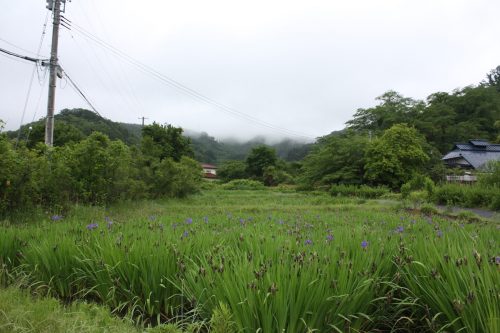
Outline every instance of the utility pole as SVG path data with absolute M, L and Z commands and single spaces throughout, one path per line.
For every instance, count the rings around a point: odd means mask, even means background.
M 50 147 L 53 146 L 54 120 L 55 98 L 55 93 L 57 77 L 58 61 L 57 55 L 58 49 L 58 43 L 60 19 L 61 7 L 61 0 L 47 0 L 47 8 L 53 11 L 53 22 L 52 41 L 50 63 L 49 71 L 50 73 L 49 83 L 48 100 L 45 133 L 45 144 Z
M 143 128 L 145 123 L 145 119 L 148 119 L 149 118 L 145 118 L 143 115 L 143 117 L 139 117 L 138 119 L 142 119 L 142 126 Z

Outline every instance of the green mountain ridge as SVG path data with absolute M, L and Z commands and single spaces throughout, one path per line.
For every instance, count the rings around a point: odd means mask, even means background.
M 272 144 L 267 144 L 265 137 L 259 137 L 243 142 L 239 142 L 234 140 L 220 141 L 204 132 L 200 133 L 188 130 L 183 135 L 190 138 L 196 161 L 215 164 L 228 160 L 244 160 L 251 149 L 256 146 L 265 144 L 274 148 L 280 158 L 289 161 L 297 161 L 305 157 L 313 145 L 295 141 L 291 139 L 284 139 Z M 54 146 L 61 146 L 67 143 L 80 141 L 95 131 L 105 134 L 112 140 L 120 140 L 129 145 L 135 145 L 140 144 L 142 125 L 116 122 L 102 117 L 91 111 L 81 108 L 76 109 L 63 109 L 59 114 L 55 115 L 54 138 Z M 37 121 L 23 125 L 20 130 L 20 141 L 25 141 L 28 147 L 33 147 L 40 143 L 44 142 L 45 117 Z M 18 137 L 19 131 L 11 131 L 6 134 L 13 139 Z

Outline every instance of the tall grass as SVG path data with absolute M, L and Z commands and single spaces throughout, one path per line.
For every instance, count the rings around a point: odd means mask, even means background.
M 85 299 L 105 304 L 115 313 L 128 316 L 145 324 L 194 321 L 243 332 L 331 332 L 357 332 L 375 330 L 432 331 L 445 330 L 476 332 L 497 330 L 499 313 L 498 286 L 500 279 L 497 228 L 491 224 L 461 226 L 443 219 L 407 215 L 388 210 L 373 210 L 369 204 L 356 205 L 354 201 L 321 194 L 311 195 L 270 191 L 214 191 L 185 200 L 145 201 L 128 208 L 123 205 L 107 208 L 79 207 L 60 221 L 44 220 L 32 225 L 0 227 L 0 261 L 7 276 L 14 271 L 26 278 L 25 285 L 68 301 Z

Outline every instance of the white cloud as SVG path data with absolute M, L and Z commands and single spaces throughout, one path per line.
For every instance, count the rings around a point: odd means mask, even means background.
M 130 56 L 218 102 L 277 126 L 318 136 L 340 129 L 358 108 L 375 104 L 375 97 L 390 89 L 396 90 L 407 96 L 423 98 L 436 91 L 449 91 L 457 87 L 478 83 L 490 69 L 500 64 L 500 44 L 496 43 L 500 22 L 496 16 L 500 9 L 500 3 L 494 0 L 388 1 L 237 1 L 233 0 L 193 1 L 119 1 L 75 0 L 68 4 L 67 18 Z M 265 127 L 260 127 L 199 102 L 162 83 L 85 38 L 75 29 L 61 32 L 60 61 L 104 116 L 117 121 L 136 122 L 139 116 L 196 130 L 202 130 L 217 137 L 233 135 L 248 137 L 258 134 L 277 134 Z M 46 13 L 40 0 L 5 1 L 0 16 L 0 38 L 32 51 L 36 50 Z M 0 109 L 0 119 L 7 120 L 10 130 L 18 126 L 31 69 L 30 65 L 0 57 L 0 90 L 5 97 Z M 67 88 L 57 92 L 57 109 L 86 106 L 74 92 Z M 31 120 L 40 88 L 35 86 L 25 121 Z M 44 55 L 48 55 L 50 30 L 43 48 Z M 43 115 L 46 99 L 44 94 L 40 111 Z M 0 40 L 0 47 L 11 49 L 9 45 Z

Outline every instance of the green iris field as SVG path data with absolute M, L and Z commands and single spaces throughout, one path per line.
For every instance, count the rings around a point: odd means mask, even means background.
M 499 224 L 494 221 L 470 223 L 466 220 L 422 215 L 377 202 L 336 197 L 323 193 L 301 193 L 266 190 L 250 191 L 209 190 L 190 198 L 126 203 L 106 208 L 77 206 L 63 216 L 47 216 L 26 224 L 5 222 L 0 227 L 0 284 L 16 285 L 35 293 L 57 298 L 64 304 L 83 300 L 103 305 L 116 315 L 134 320 L 138 327 L 172 324 L 199 332 L 492 332 L 500 332 L 500 275 Z

